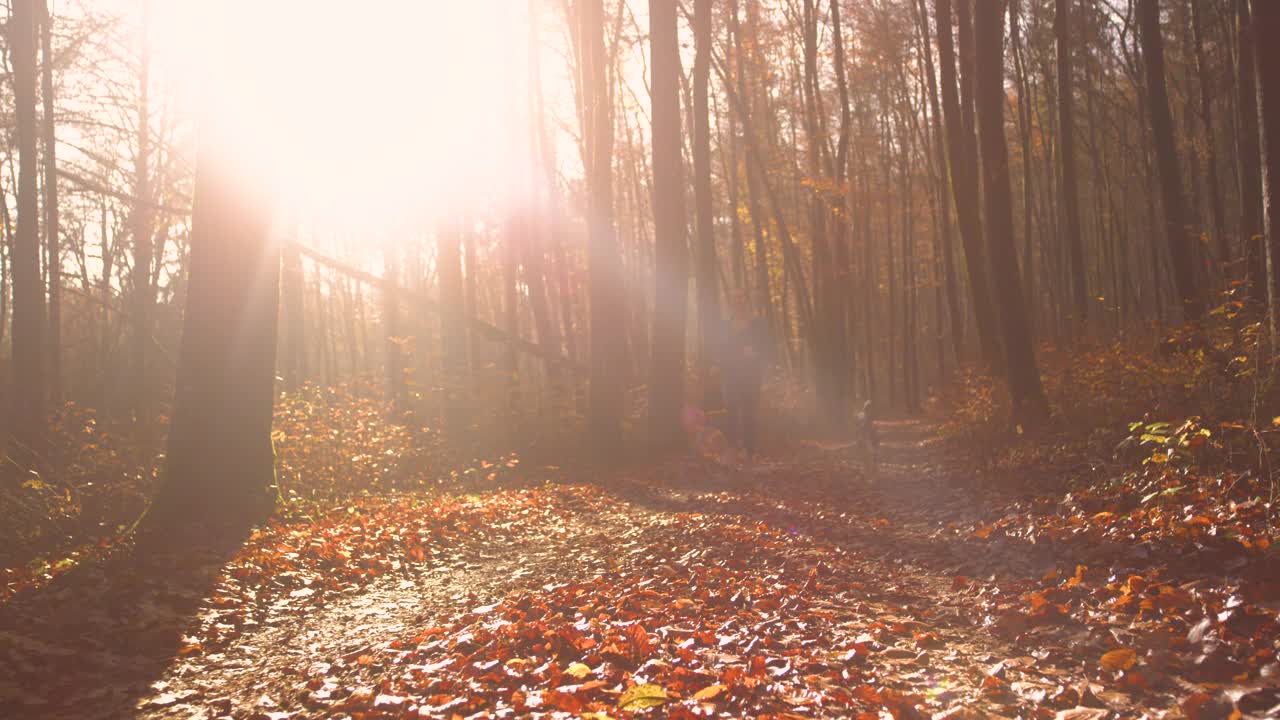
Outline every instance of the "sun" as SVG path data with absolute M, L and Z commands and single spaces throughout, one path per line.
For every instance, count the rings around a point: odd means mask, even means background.
M 272 181 L 282 202 L 305 213 L 316 212 L 332 221 L 376 226 L 412 222 L 439 214 L 500 187 L 511 163 L 515 138 L 528 127 L 522 102 L 525 73 L 527 3 L 523 0 L 375 0 L 359 3 L 306 0 L 269 0 L 218 2 L 176 0 L 154 3 L 151 39 L 157 63 L 167 63 L 192 82 L 193 104 L 234 127 L 224 152 L 234 152 Z

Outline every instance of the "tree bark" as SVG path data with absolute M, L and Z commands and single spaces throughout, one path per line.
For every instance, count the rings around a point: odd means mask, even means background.
M 1071 18 L 1070 12 L 1071 0 L 1055 0 L 1055 13 L 1054 26 L 1057 44 L 1057 90 L 1059 125 L 1059 157 L 1062 173 L 1061 193 L 1063 205 L 1065 240 L 1070 265 L 1071 297 L 1075 329 L 1083 333 L 1088 317 L 1088 302 L 1084 246 L 1081 229 L 1075 143 L 1074 96 L 1074 83 L 1072 67 Z
M 714 228 L 711 168 L 710 123 L 708 95 L 712 33 L 711 0 L 694 0 L 695 57 L 693 71 L 693 151 L 695 210 L 696 274 L 699 344 L 699 368 L 703 383 L 703 405 L 710 409 L 719 395 L 710 378 L 711 357 L 720 323 L 720 313 L 717 274 L 718 269 Z
M 1175 288 L 1181 304 L 1184 319 L 1190 321 L 1198 320 L 1203 315 L 1203 301 L 1196 288 L 1192 248 L 1185 214 L 1186 208 L 1175 144 L 1165 76 L 1164 46 L 1158 0 L 1137 0 L 1138 30 L 1143 56 L 1147 94 L 1163 208 L 1164 231 L 1173 270 Z
M 589 391 L 589 441 L 598 458 L 604 460 L 615 459 L 622 449 L 621 427 L 623 411 L 622 379 L 627 365 L 622 287 L 621 261 L 613 226 L 612 186 L 612 155 L 613 135 L 612 112 L 607 82 L 608 59 L 605 50 L 602 0 L 579 0 L 579 13 L 582 65 L 585 168 L 587 196 L 591 377 Z
M 39 233 L 37 186 L 39 129 L 36 120 L 36 0 L 14 0 L 7 38 L 13 66 L 13 81 L 19 166 L 17 184 L 18 209 L 12 256 L 13 292 L 13 380 L 11 428 L 17 436 L 33 441 L 40 436 L 46 420 L 44 344 L 44 293 L 40 270 L 41 243 Z
M 296 243 L 290 243 L 284 250 L 282 276 L 285 325 L 284 360 L 284 377 L 286 390 L 296 392 L 306 380 L 308 374 L 305 338 L 304 293 L 304 274 L 300 252 Z
M 236 138 L 213 116 L 202 125 L 192 216 L 187 297 L 173 409 L 162 487 L 148 518 L 149 525 L 182 528 L 195 521 L 242 522 L 264 518 L 274 503 L 274 461 L 271 436 L 280 264 L 280 245 L 269 238 L 270 204 L 252 171 L 237 164 Z
M 458 443 L 463 439 L 468 420 L 465 415 L 467 404 L 466 399 L 470 388 L 466 378 L 467 355 L 466 304 L 462 268 L 461 237 L 462 225 L 457 218 L 450 218 L 436 232 L 438 280 L 442 311 L 441 316 L 441 363 L 443 396 L 444 428 L 453 443 Z
M 939 246 L 938 250 L 941 260 L 946 300 L 947 319 L 956 362 L 962 359 L 963 327 L 952 240 L 951 207 L 951 194 L 949 190 L 949 167 L 937 78 L 934 66 L 932 43 L 929 28 L 929 17 L 924 0 L 918 0 L 918 15 L 923 41 L 922 53 L 924 58 L 936 158 L 938 167 L 937 194 L 939 205 Z
M 60 404 L 63 394 L 61 344 L 61 259 L 59 235 L 59 201 L 57 179 L 55 101 L 53 84 L 52 15 L 49 6 L 51 0 L 45 0 L 41 5 L 41 39 L 44 167 L 44 206 L 49 314 L 48 319 L 48 371 L 49 393 L 55 404 Z
M 951 183 L 964 251 L 982 360 L 987 367 L 999 367 L 999 347 L 996 335 L 996 310 L 992 302 L 987 270 L 987 260 L 979 207 L 977 167 L 970 150 L 975 145 L 970 127 L 964 122 L 957 90 L 956 57 L 951 32 L 951 0 L 935 0 L 935 16 L 937 20 L 944 126 L 946 130 Z
M 1048 408 L 1042 387 L 1030 334 L 1020 282 L 1014 240 L 1008 152 L 1004 133 L 1003 32 L 1004 7 L 998 2 L 979 2 L 975 14 L 975 61 L 977 106 L 979 117 L 987 232 L 1002 327 L 1006 359 L 1006 373 L 1015 419 L 1022 423 L 1038 422 L 1047 416 Z
M 1262 161 L 1262 196 L 1264 211 L 1264 225 L 1267 260 L 1270 316 L 1273 336 L 1276 331 L 1277 307 L 1280 303 L 1280 46 L 1276 43 L 1280 35 L 1280 6 L 1270 0 L 1253 0 L 1253 16 L 1255 37 L 1268 39 L 1255 45 L 1258 101 L 1260 116 Z
M 1238 104 L 1237 151 L 1241 200 L 1241 223 L 1240 230 L 1251 297 L 1260 305 L 1266 302 L 1268 297 L 1263 236 L 1263 214 L 1260 134 L 1255 55 L 1256 42 L 1249 0 L 1234 0 L 1238 37 L 1236 67 L 1237 100 Z
M 1202 10 L 1205 0 L 1189 0 L 1190 4 L 1197 74 L 1199 79 L 1201 114 L 1204 127 L 1206 155 L 1205 159 L 1210 208 L 1217 248 L 1219 268 L 1225 275 L 1228 271 L 1232 258 L 1231 246 L 1225 230 L 1225 213 L 1219 177 L 1213 114 L 1213 80 L 1209 71 L 1204 46 L 1204 32 Z
M 653 208 L 655 228 L 655 285 L 649 391 L 649 431 L 651 448 L 658 453 L 680 449 L 684 439 L 680 417 L 684 394 L 684 371 L 687 292 L 688 282 L 679 91 L 680 73 L 677 0 L 649 0 L 652 71 L 652 97 Z
M 152 421 L 151 380 L 147 365 L 147 357 L 152 335 L 151 324 L 154 296 L 152 281 L 153 248 L 152 235 L 153 215 L 150 166 L 151 144 L 149 95 L 150 73 L 149 31 L 150 17 L 150 0 L 142 0 L 142 29 L 140 43 L 140 72 L 138 80 L 139 99 L 137 109 L 136 144 L 134 162 L 134 196 L 131 213 L 133 252 L 133 264 L 131 269 L 133 334 L 130 349 L 130 364 L 131 376 L 129 388 L 135 420 L 145 433 Z

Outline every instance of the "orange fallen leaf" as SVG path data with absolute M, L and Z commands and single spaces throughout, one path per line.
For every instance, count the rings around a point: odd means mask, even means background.
M 1121 648 L 1104 654 L 1101 658 L 1100 663 L 1103 668 L 1108 670 L 1115 671 L 1127 670 L 1133 667 L 1137 661 L 1137 655 L 1134 650 L 1127 648 Z

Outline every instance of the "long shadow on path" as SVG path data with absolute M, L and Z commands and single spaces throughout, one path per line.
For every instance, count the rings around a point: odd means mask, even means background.
M 87 561 L 63 573 L 41 588 L 21 592 L 0 608 L 0 718 L 127 718 L 139 713 L 138 702 L 156 692 L 152 686 L 178 654 L 200 602 L 210 595 L 221 569 L 240 547 L 242 538 L 230 537 L 211 545 L 155 547 L 150 549 L 120 548 L 106 560 Z

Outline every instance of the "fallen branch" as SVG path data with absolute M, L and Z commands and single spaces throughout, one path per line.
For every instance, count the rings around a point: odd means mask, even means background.
M 413 302 L 415 306 L 434 312 L 443 312 L 440 303 L 426 294 L 407 289 L 393 282 L 328 256 L 300 243 L 292 242 L 292 246 L 319 265 L 335 270 L 355 280 Z M 540 358 L 550 366 L 566 369 L 584 375 L 589 372 L 589 367 L 563 355 L 557 350 L 547 348 L 537 343 L 512 335 L 492 324 L 477 318 L 467 318 L 470 328 L 489 341 L 507 344 L 522 352 Z

